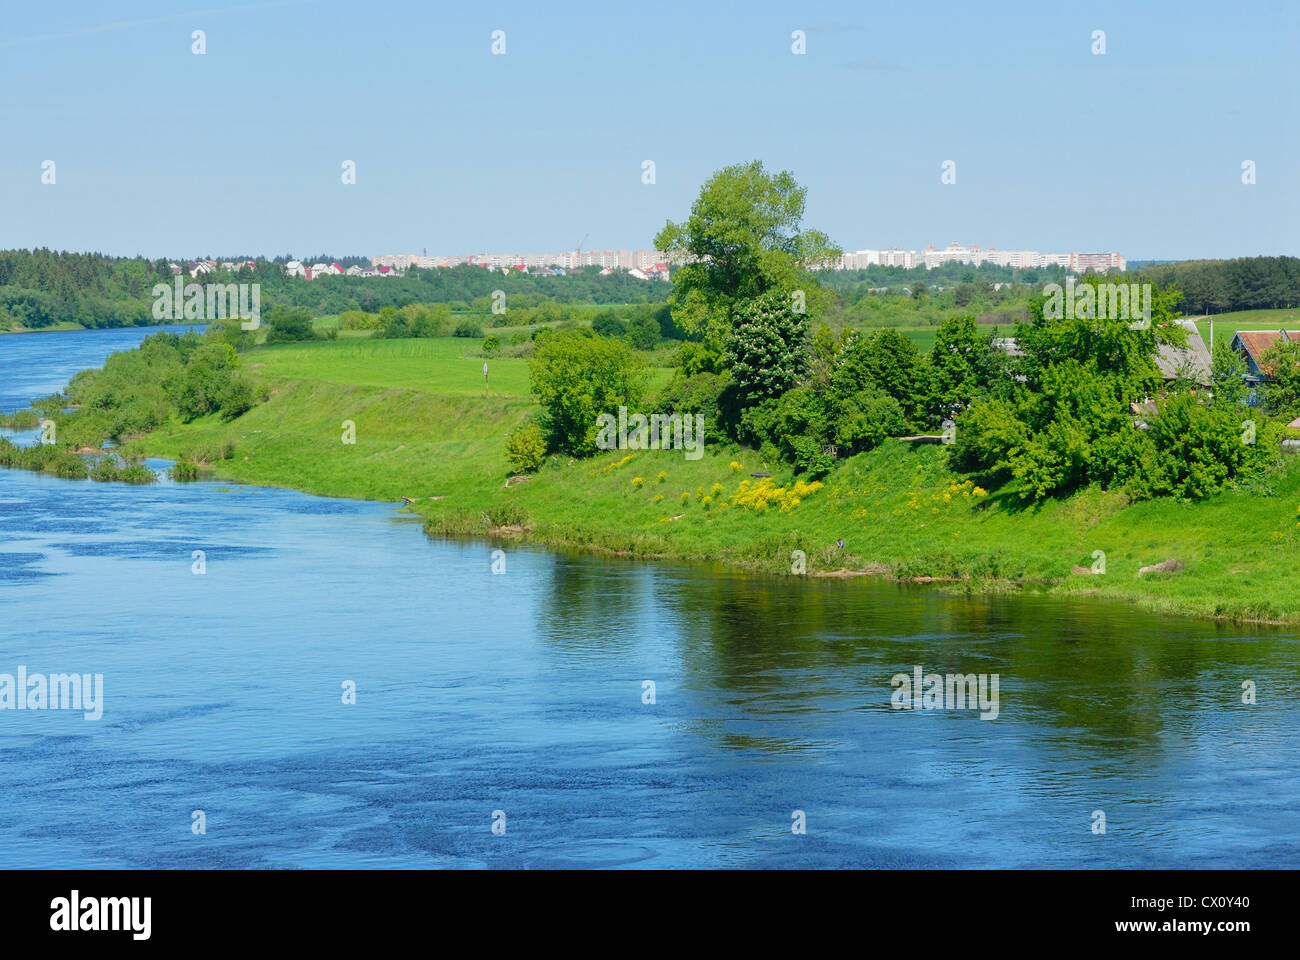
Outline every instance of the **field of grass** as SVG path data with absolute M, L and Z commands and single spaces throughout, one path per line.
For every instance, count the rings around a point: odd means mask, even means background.
M 527 398 L 530 394 L 527 360 L 503 356 L 484 358 L 480 339 L 446 337 L 384 340 L 366 338 L 264 346 L 244 356 L 245 370 L 265 380 L 312 380 L 354 386 L 401 387 L 444 396 L 484 396 L 483 363 L 489 365 L 488 392 L 490 397 Z M 659 366 L 650 370 L 650 389 L 657 389 L 667 382 L 672 372 Z M 666 359 L 670 352 L 657 355 Z
M 844 461 L 819 490 L 805 493 L 797 505 L 753 510 L 735 501 L 741 484 L 766 467 L 788 494 L 793 477 L 780 465 L 759 463 L 753 451 L 714 446 L 693 462 L 680 451 L 614 451 L 585 461 L 553 456 L 535 477 L 508 486 L 503 437 L 533 412 L 524 360 L 491 360 L 493 390 L 482 398 L 481 358 L 466 355 L 474 341 L 452 340 L 342 341 L 260 348 L 246 355 L 245 365 L 270 390 L 270 399 L 230 424 L 213 417 L 187 424 L 174 423 L 126 446 L 126 451 L 176 458 L 233 446 L 233 456 L 209 465 L 219 477 L 322 494 L 396 501 L 407 496 L 433 533 L 494 537 L 522 534 L 537 543 L 645 557 L 719 560 L 788 576 L 794 550 L 805 551 L 810 575 L 871 571 L 903 578 L 942 578 L 946 589 L 968 591 L 1023 589 L 1124 598 L 1167 612 L 1247 620 L 1300 621 L 1300 506 L 1300 458 L 1292 458 L 1265 488 L 1231 491 L 1197 504 L 1166 501 L 1129 504 L 1120 494 L 1091 490 L 1031 507 L 1022 507 L 1009 489 L 982 491 L 947 471 L 945 447 L 890 441 L 876 451 Z M 1180 561 L 1182 570 L 1137 577 L 1138 568 L 1170 559 Z M 1094 565 L 1094 550 L 1106 554 L 1105 575 L 1072 573 Z M 355 422 L 356 444 L 342 443 L 344 420 Z
M 245 368 L 250 372 L 269 379 L 315 380 L 356 386 L 405 387 L 436 394 L 482 397 L 484 392 L 483 357 L 479 354 L 482 340 L 465 338 L 405 339 L 384 340 L 364 338 L 296 344 L 279 344 L 264 347 L 245 355 Z M 528 397 L 529 391 L 527 364 L 522 359 L 498 357 L 489 359 L 489 395 Z
M 1266 309 L 1235 312 L 1213 316 L 1215 341 L 1231 342 L 1233 335 L 1240 330 L 1300 330 L 1300 309 L 1281 309 L 1273 310 Z M 1208 347 L 1210 343 L 1210 327 L 1207 319 L 1197 319 L 1196 324 L 1198 331 Z

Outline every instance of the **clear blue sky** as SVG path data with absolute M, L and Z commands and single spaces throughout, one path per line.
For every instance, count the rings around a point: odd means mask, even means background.
M 0 247 L 48 247 L 170 257 L 233 254 L 552 252 L 571 249 L 586 234 L 585 249 L 648 247 L 666 218 L 682 219 L 705 177 L 722 165 L 756 158 L 792 173 L 808 188 L 807 221 L 845 248 L 963 243 L 1045 251 L 1119 250 L 1131 259 L 1300 254 L 1300 135 L 1300 2 L 997 2 L 936 4 L 736 3 L 723 12 L 703 3 L 507 4 L 280 2 L 185 11 L 185 2 L 138 3 L 62 2 L 6 5 L 0 51 Z M 507 55 L 490 54 L 492 30 L 506 30 Z M 191 54 L 192 30 L 206 30 L 207 55 Z M 1241 161 L 1256 161 L 1257 184 L 1241 185 Z M 807 30 L 807 54 L 791 54 L 794 29 Z M 357 162 L 357 184 L 340 183 L 342 161 Z M 1107 54 L 1090 53 L 1094 29 L 1106 30 Z M 957 163 L 957 184 L 939 183 L 944 160 Z M 55 186 L 40 183 L 44 160 L 57 162 Z M 655 161 L 657 183 L 642 185 L 641 163 Z

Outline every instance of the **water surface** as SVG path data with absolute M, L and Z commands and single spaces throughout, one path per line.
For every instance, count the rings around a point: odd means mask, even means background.
M 8 413 L 25 408 L 35 399 L 61 391 L 72 375 L 81 370 L 101 366 L 111 353 L 136 347 L 145 337 L 162 331 L 183 332 L 190 330 L 202 331 L 206 324 L 193 324 L 12 334 L 0 336 L 0 413 Z
M 751 577 L 713 567 L 643 564 L 504 546 L 505 572 L 493 574 L 492 544 L 431 541 L 391 506 L 210 482 L 132 487 L 0 470 L 0 671 L 103 673 L 106 708 L 97 722 L 69 712 L 0 710 L 0 867 L 683 867 L 1300 867 L 1300 644 L 1295 633 L 1151 616 L 1126 605 L 1041 598 L 970 598 L 881 582 Z M 1001 712 L 891 710 L 892 675 L 925 671 L 999 674 Z M 44 335 L 0 338 L 0 383 L 10 343 Z M 1240 703 L 1244 680 L 1255 682 L 1258 704 Z M 205 811 L 207 834 L 191 833 L 193 811 Z M 807 834 L 791 833 L 793 811 L 804 811 Z M 494 810 L 505 813 L 506 835 L 492 834 Z M 1092 833 L 1096 810 L 1106 813 L 1106 834 Z M 344 683 L 356 684 L 356 704 L 343 704 Z M 643 703 L 644 681 L 655 682 L 655 703 Z

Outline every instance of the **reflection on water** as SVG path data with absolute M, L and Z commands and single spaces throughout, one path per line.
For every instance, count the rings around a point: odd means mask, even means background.
M 1227 866 L 1300 864 L 1296 635 L 1158 618 L 1124 606 L 1029 598 L 969 598 L 874 581 L 756 579 L 713 567 L 658 566 L 507 547 L 507 572 L 492 575 L 489 545 L 430 541 L 387 506 L 209 483 L 127 487 L 0 470 L 0 671 L 103 672 L 107 705 L 98 723 L 61 711 L 0 711 L 0 865 L 77 866 Z M 892 711 L 891 675 L 924 670 L 1000 675 L 1000 717 L 989 723 L 973 711 Z M 1241 681 L 1255 681 L 1259 704 L 1241 705 Z M 191 834 L 191 811 L 206 813 L 208 834 Z M 491 834 L 493 810 L 506 811 L 507 835 Z M 792 811 L 805 811 L 807 835 L 791 834 Z M 1092 811 L 1106 811 L 1107 835 L 1092 834 Z M 356 705 L 340 702 L 343 682 L 356 683 Z M 206 574 L 192 573 L 193 550 L 205 551 Z M 642 703 L 645 680 L 654 681 L 654 704 Z

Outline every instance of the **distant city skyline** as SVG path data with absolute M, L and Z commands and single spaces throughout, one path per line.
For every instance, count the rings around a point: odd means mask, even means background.
M 1006 0 L 996 5 L 854 10 L 840 4 L 755 1 L 740 16 L 674 0 L 646 9 L 554 10 L 508 2 L 484 11 L 393 0 L 379 18 L 346 3 L 271 2 L 179 14 L 161 0 L 141 0 L 119 14 L 76 0 L 58 7 L 18 6 L 7 12 L 0 77 L 29 94 L 0 102 L 6 137 L 0 160 L 0 248 L 52 248 L 154 258 L 235 253 L 272 257 L 291 251 L 546 250 L 647 248 L 667 220 L 683 220 L 708 175 L 729 164 L 760 158 L 770 170 L 790 170 L 808 193 L 804 222 L 850 251 L 866 237 L 918 250 L 964 237 L 1035 250 L 1122 251 L 1132 261 L 1300 254 L 1300 137 L 1289 120 L 1300 91 L 1294 56 L 1300 37 L 1297 4 L 1259 0 L 1225 9 L 1210 0 L 1090 3 L 1085 9 Z M 505 55 L 492 54 L 494 30 L 506 31 Z M 1097 30 L 1105 31 L 1105 53 L 1094 53 Z

